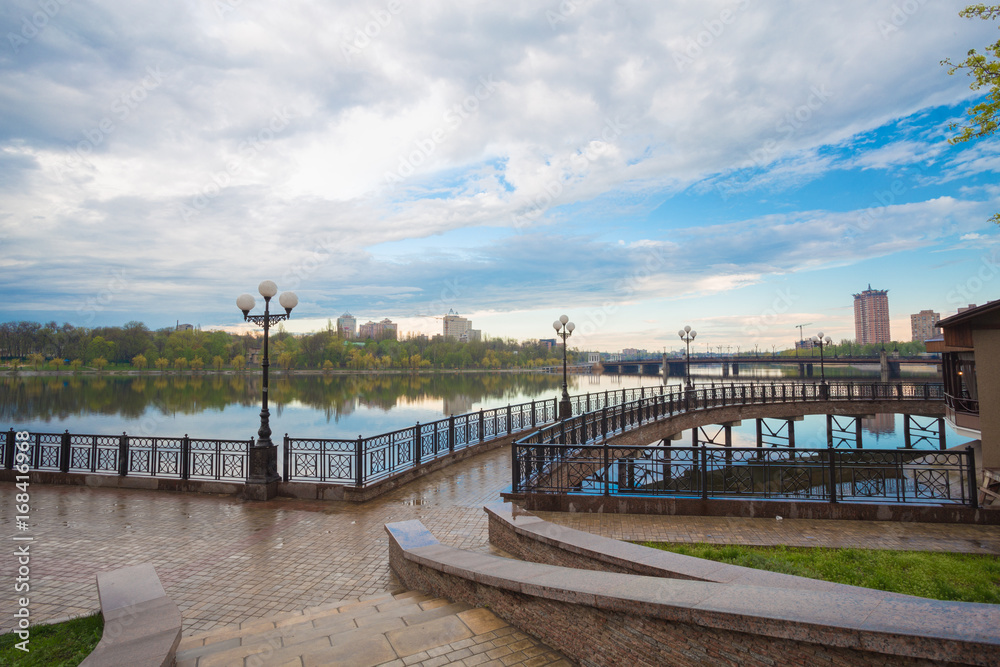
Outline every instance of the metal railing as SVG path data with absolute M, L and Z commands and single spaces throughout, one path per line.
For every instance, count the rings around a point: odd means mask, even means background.
M 115 474 L 122 476 L 143 476 L 181 479 L 244 482 L 249 474 L 248 452 L 254 440 L 197 439 L 188 437 L 159 437 L 116 435 L 73 434 L 67 431 L 61 433 L 30 433 L 26 442 L 29 470 L 84 473 Z M 14 469 L 15 453 L 15 431 L 7 431 L 3 457 L 5 469 Z
M 961 452 L 911 449 L 873 450 L 759 448 L 587 445 L 546 445 L 532 446 L 517 444 L 515 477 L 521 478 L 520 490 L 531 493 L 741 499 L 769 499 L 853 502 L 935 503 L 977 506 L 974 453 L 971 447 Z
M 687 468 L 701 466 L 702 476 L 708 475 L 697 488 L 678 488 L 672 476 L 660 479 L 664 491 L 723 497 L 728 484 L 741 475 L 752 482 L 762 476 L 760 461 L 772 456 L 764 448 L 692 448 L 670 447 L 645 448 L 625 447 L 623 452 L 606 440 L 649 423 L 693 411 L 729 406 L 831 401 L 944 401 L 943 386 L 939 383 L 877 383 L 837 382 L 833 383 L 756 383 L 716 385 L 689 390 L 675 388 L 625 403 L 600 408 L 545 427 L 515 442 L 512 448 L 512 493 L 585 493 L 585 484 L 603 484 L 602 493 L 623 493 L 622 489 L 657 495 L 655 480 L 619 485 L 615 470 L 624 459 L 647 460 L 649 452 L 667 452 L 670 457 L 690 451 Z M 975 480 L 964 462 L 927 467 L 928 451 L 867 450 L 863 453 L 853 452 L 854 462 L 873 464 L 851 473 L 853 486 L 836 493 L 842 482 L 835 474 L 825 497 L 847 499 L 872 496 L 853 492 L 863 475 L 872 475 L 874 489 L 882 489 L 881 499 L 900 498 L 899 502 L 928 497 L 925 490 L 943 475 L 959 474 L 960 495 L 942 494 L 942 502 L 976 503 L 975 493 L 968 490 Z M 909 457 L 905 470 L 920 470 L 920 478 L 913 481 L 919 488 L 906 496 L 896 481 L 886 484 L 884 480 L 901 480 L 899 475 L 887 477 L 884 472 L 858 472 L 887 469 L 902 470 L 900 462 L 889 463 L 888 456 Z M 814 454 L 828 450 L 789 449 L 797 457 L 812 451 L 816 467 L 831 466 L 829 470 L 843 470 L 836 453 L 824 458 Z M 709 483 L 716 478 L 712 462 L 718 456 L 723 456 L 728 468 L 738 470 L 718 484 Z M 759 497 L 771 497 L 772 485 L 765 485 Z M 633 463 L 624 470 L 644 470 L 645 464 Z M 952 452 L 933 452 L 946 458 L 958 455 Z M 865 456 L 885 459 L 876 466 Z M 645 452 L 641 457 L 627 454 L 636 451 Z M 972 452 L 967 455 L 974 472 Z M 747 488 L 740 495 L 754 495 Z M 804 465 L 796 464 L 793 469 L 801 471 Z M 754 459 L 739 462 L 752 454 Z
M 313 481 L 355 485 L 362 487 L 403 472 L 448 454 L 501 437 L 534 429 L 540 425 L 554 421 L 557 407 L 555 398 L 454 416 L 373 436 L 350 439 L 293 438 L 285 434 L 283 450 L 283 481 Z

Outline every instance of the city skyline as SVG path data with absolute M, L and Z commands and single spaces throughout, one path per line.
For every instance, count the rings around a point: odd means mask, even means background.
M 157 329 L 185 321 L 208 328 L 245 329 L 234 299 L 267 278 L 300 295 L 288 331 L 317 331 L 349 309 L 360 322 L 391 317 L 401 331 L 434 336 L 449 309 L 462 313 L 486 336 L 540 340 L 563 312 L 578 325 L 570 345 L 593 350 L 676 349 L 676 329 L 691 324 L 703 345 L 784 346 L 822 331 L 836 341 L 855 338 L 851 295 L 870 283 L 892 292 L 890 327 L 896 339 L 906 339 L 910 314 L 929 308 L 947 318 L 961 306 L 1000 298 L 998 233 L 988 218 L 1000 208 L 998 139 L 948 145 L 975 96 L 962 72 L 952 77 L 939 62 L 996 41 L 996 23 L 960 18 L 959 5 L 846 2 L 829 5 L 725 3 L 594 4 L 478 3 L 252 5 L 231 0 L 194 6 L 100 0 L 85 6 L 58 4 L 42 26 L 29 30 L 37 4 L 16 0 L 0 11 L 8 40 L 0 62 L 0 244 L 8 291 L 0 319 L 67 322 L 90 327 L 140 320 Z

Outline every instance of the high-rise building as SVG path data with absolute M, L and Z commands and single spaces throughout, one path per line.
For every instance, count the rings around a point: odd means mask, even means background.
M 351 339 L 356 337 L 357 325 L 356 318 L 348 312 L 346 312 L 337 319 L 337 328 L 338 336 L 342 338 Z
M 940 314 L 930 310 L 921 310 L 919 313 L 910 315 L 911 325 L 912 342 L 923 342 L 930 339 L 940 337 L 942 334 L 941 329 L 935 326 L 941 318 Z
M 467 342 L 470 338 L 472 329 L 471 321 L 465 318 L 459 316 L 459 314 L 450 309 L 448 313 L 443 319 L 443 334 L 445 338 L 450 338 Z
M 397 324 L 386 318 L 379 322 L 370 321 L 359 326 L 358 338 L 379 340 L 388 339 L 397 339 Z
M 885 343 L 890 341 L 890 326 L 887 290 L 873 290 L 869 284 L 868 289 L 858 294 L 854 294 L 854 304 L 856 339 L 859 344 Z

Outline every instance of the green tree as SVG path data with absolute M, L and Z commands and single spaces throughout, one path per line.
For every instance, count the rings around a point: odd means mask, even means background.
M 224 361 L 222 357 L 216 354 L 212 359 L 212 365 L 216 371 L 221 371 L 224 365 Z
M 99 371 L 103 371 L 108 364 L 107 358 L 102 357 L 98 357 L 91 360 L 91 364 Z
M 158 357 L 154 363 L 155 367 L 161 372 L 166 369 L 166 367 L 170 364 L 169 360 L 163 357 Z
M 277 359 L 278 363 L 283 369 L 287 371 L 291 369 L 294 364 L 294 355 L 290 352 L 286 351 L 279 354 Z
M 233 366 L 238 372 L 242 372 L 246 367 L 246 358 L 242 355 L 237 355 L 232 358 L 231 362 Z
M 176 370 L 187 370 L 189 363 L 187 357 L 179 356 L 173 360 L 174 366 Z
M 70 363 L 71 369 L 75 372 L 79 371 L 83 364 L 82 360 L 78 358 L 74 358 Z
M 45 363 L 45 358 L 43 354 L 39 353 L 32 353 L 27 355 L 27 359 L 30 364 L 34 366 L 35 370 L 39 370 L 40 366 Z
M 190 361 L 190 365 L 192 370 L 199 371 L 203 369 L 205 365 L 204 360 L 200 357 L 196 357 Z
M 63 359 L 57 356 L 52 359 L 51 363 L 54 367 L 56 371 L 59 371 L 63 363 Z
M 996 133 L 1000 119 L 1000 40 L 984 48 L 985 55 L 972 48 L 965 59 L 958 64 L 947 58 L 940 63 L 949 67 L 948 72 L 950 76 L 962 70 L 973 79 L 969 87 L 974 91 L 987 90 L 986 99 L 966 110 L 969 120 L 966 125 L 954 124 L 950 128 L 959 130 L 958 134 L 948 141 L 953 144 L 961 143 L 990 136 Z M 992 20 L 1000 18 L 1000 5 L 990 5 L 976 4 L 967 7 L 958 14 L 964 18 L 978 18 L 984 20 Z M 992 221 L 1000 225 L 1000 213 L 992 215 Z
M 147 358 L 143 354 L 139 354 L 132 357 L 131 362 L 132 366 L 140 371 L 146 368 L 148 364 Z
M 324 372 L 328 372 L 332 370 L 334 366 L 332 361 L 328 359 L 323 362 L 322 367 L 322 368 Z

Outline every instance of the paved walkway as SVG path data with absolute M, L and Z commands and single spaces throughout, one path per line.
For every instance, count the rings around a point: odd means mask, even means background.
M 510 484 L 509 447 L 458 463 L 363 505 L 283 499 L 253 504 L 226 496 L 34 485 L 30 486 L 31 530 L 16 532 L 13 519 L 16 489 L 12 484 L 0 484 L 0 531 L 12 553 L 15 535 L 32 535 L 30 570 L 32 623 L 41 623 L 98 610 L 95 573 L 144 562 L 153 562 L 166 591 L 182 611 L 186 636 L 255 619 L 384 592 L 395 588 L 388 568 L 385 523 L 419 518 L 444 545 L 489 552 L 484 505 L 499 501 L 499 492 Z M 1000 527 L 954 526 L 950 525 L 602 515 L 546 515 L 548 519 L 618 539 L 855 546 L 941 550 L 1000 554 Z M 0 558 L 0 577 L 6 591 L 0 598 L 0 632 L 9 631 L 15 603 L 13 588 L 17 559 Z

